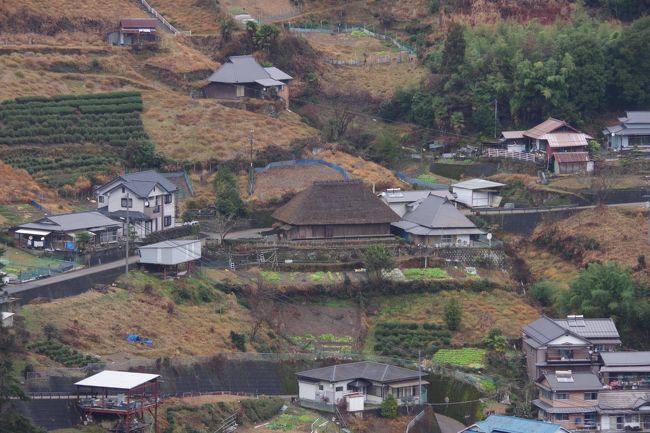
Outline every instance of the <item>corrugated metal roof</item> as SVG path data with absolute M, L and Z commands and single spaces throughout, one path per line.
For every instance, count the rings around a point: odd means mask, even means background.
M 483 179 L 476 178 L 454 184 L 452 184 L 452 188 L 459 188 L 473 190 L 489 188 L 497 188 L 505 186 L 505 184 L 491 181 Z
M 379 382 L 392 382 L 417 379 L 420 376 L 418 371 L 381 363 L 368 361 L 357 362 L 337 365 L 309 370 L 296 373 L 299 378 L 315 379 L 333 382 L 358 379 L 364 379 Z
M 539 399 L 532 400 L 533 405 L 543 410 L 548 413 L 557 414 L 563 414 L 594 413 L 598 411 L 597 406 L 580 406 L 562 407 L 558 407 L 552 406 L 545 402 Z
M 76 386 L 128 390 L 132 389 L 151 381 L 155 380 L 161 376 L 157 374 L 138 373 L 106 370 L 75 383 Z
M 490 415 L 487 419 L 478 422 L 462 431 L 465 432 L 498 433 L 561 433 L 568 433 L 568 431 L 557 424 L 541 421 L 501 415 Z
M 555 158 L 558 163 L 567 163 L 588 162 L 589 160 L 589 154 L 586 152 L 558 152 L 553 154 Z
M 558 376 L 554 373 L 542 375 L 548 382 L 550 389 L 554 391 L 592 391 L 590 390 L 596 391 L 602 389 L 602 384 L 596 374 L 588 373 L 572 372 L 571 377 L 572 381 L 567 382 L 565 381 L 558 381 Z
M 586 147 L 588 143 L 587 142 L 591 137 L 586 134 L 582 133 L 562 132 L 564 133 L 558 133 L 546 134 L 541 137 L 542 140 L 546 140 L 551 148 L 576 147 Z
M 618 366 L 650 366 L 650 351 L 644 351 L 640 352 L 601 352 L 600 356 L 605 366 L 609 367 Z
M 503 138 L 508 139 L 520 139 L 524 138 L 524 131 L 502 131 L 502 134 Z
M 142 28 L 155 29 L 157 25 L 158 20 L 150 18 L 128 18 L 126 19 L 121 19 L 120 24 L 121 28 Z
M 549 134 L 561 128 L 569 129 L 577 133 L 579 131 L 571 126 L 567 123 L 565 121 L 553 118 L 550 118 L 545 121 L 525 131 L 524 130 L 524 135 L 535 139 L 543 139 L 543 135 Z
M 179 248 L 198 242 L 200 243 L 200 240 L 192 239 L 188 240 L 180 239 L 174 240 L 167 240 L 152 244 L 141 246 L 137 249 L 156 249 L 175 248 Z

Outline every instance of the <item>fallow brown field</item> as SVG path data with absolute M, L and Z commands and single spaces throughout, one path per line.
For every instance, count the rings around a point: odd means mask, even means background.
M 341 174 L 332 169 L 322 165 L 315 164 L 313 165 L 303 165 L 297 166 L 275 167 L 263 172 L 256 174 L 254 193 L 249 199 L 253 201 L 265 202 L 282 197 L 287 194 L 296 193 L 305 189 L 312 185 L 314 181 L 337 180 L 342 180 Z

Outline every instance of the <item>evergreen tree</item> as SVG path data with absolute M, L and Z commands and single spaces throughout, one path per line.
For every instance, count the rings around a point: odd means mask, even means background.
M 454 72 L 464 63 L 466 44 L 463 27 L 457 23 L 453 23 L 446 38 L 442 55 L 442 63 L 441 68 L 443 72 L 450 73 Z

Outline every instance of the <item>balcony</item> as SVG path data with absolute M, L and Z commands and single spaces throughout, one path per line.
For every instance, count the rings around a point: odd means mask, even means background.
M 584 348 L 576 348 L 570 349 L 560 348 L 562 349 L 554 348 L 549 348 L 546 353 L 546 362 L 563 363 L 585 363 L 591 361 L 591 357 L 588 348 Z

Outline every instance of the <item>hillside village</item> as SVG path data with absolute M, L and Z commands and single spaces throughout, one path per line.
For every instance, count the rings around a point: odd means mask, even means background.
M 0 2 L 0 301 L 0 433 L 60 433 L 561 433 L 650 431 L 650 155 L 650 5 L 640 0 L 86 0 Z

